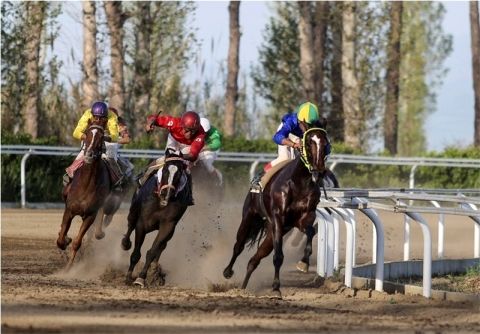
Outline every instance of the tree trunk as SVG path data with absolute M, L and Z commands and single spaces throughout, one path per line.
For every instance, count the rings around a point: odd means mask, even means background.
M 96 13 L 95 1 L 87 1 L 82 1 L 83 9 L 83 24 L 84 28 L 83 33 L 83 66 L 84 76 L 82 85 L 84 98 L 83 97 L 84 108 L 91 106 L 94 101 L 98 100 L 99 96 L 98 91 L 98 74 L 96 60 L 97 56 L 96 37 L 96 24 L 95 11 Z
M 239 50 L 240 38 L 239 15 L 239 11 L 240 1 L 230 1 L 229 8 L 230 30 L 230 34 L 228 56 L 228 61 L 227 65 L 228 67 L 225 111 L 224 124 L 224 133 L 226 137 L 233 137 L 235 133 L 235 115 L 236 103 L 238 96 L 238 84 L 237 84 L 239 68 Z
M 328 3 L 325 1 L 320 1 L 315 3 L 314 38 L 313 42 L 314 50 L 313 54 L 315 55 L 314 60 L 315 74 L 314 78 L 315 88 L 314 98 L 320 110 L 322 109 L 322 98 L 324 91 L 324 86 L 323 82 L 324 78 L 324 65 L 326 32 L 328 12 Z
M 401 60 L 400 47 L 402 24 L 403 1 L 391 2 L 390 15 L 390 20 L 391 24 L 390 29 L 387 53 L 386 89 L 386 106 L 384 120 L 384 148 L 392 154 L 396 155 L 398 151 L 397 147 L 398 135 L 398 123 L 399 101 L 400 73 L 400 64 Z
M 136 3 L 138 13 L 139 21 L 136 31 L 135 41 L 136 45 L 135 51 L 136 53 L 135 57 L 133 90 L 134 96 L 134 107 L 131 113 L 130 124 L 135 124 L 132 136 L 134 136 L 143 133 L 143 122 L 139 122 L 138 119 L 143 120 L 149 112 L 150 100 L 150 89 L 151 85 L 150 74 L 151 57 L 150 46 L 150 42 L 152 30 L 152 23 L 150 7 L 150 2 L 144 1 L 140 1 Z
M 318 103 L 315 98 L 314 64 L 313 53 L 313 37 L 311 7 L 311 1 L 299 1 L 298 3 L 300 15 L 299 24 L 300 57 L 300 72 L 302 75 L 302 79 L 304 99 L 313 102 Z M 301 103 L 305 101 L 297 101 Z
M 46 6 L 45 2 L 26 2 L 27 17 L 25 54 L 26 60 L 26 90 L 27 96 L 24 113 L 24 132 L 30 134 L 34 140 L 38 135 L 39 102 L 40 100 L 39 73 L 39 64 L 41 37 Z
M 355 62 L 355 19 L 355 4 L 350 1 L 343 3 L 343 18 L 342 23 L 343 27 L 342 50 L 342 71 L 343 93 L 343 106 L 345 118 L 345 128 L 344 130 L 345 144 L 355 149 L 361 149 L 361 128 L 363 119 L 359 104 L 359 87 L 356 75 Z
M 113 107 L 118 109 L 123 112 L 125 111 L 125 100 L 124 77 L 123 68 L 124 64 L 123 43 L 123 22 L 122 1 L 105 1 L 104 4 L 107 20 L 108 27 L 110 32 L 111 50 L 111 61 L 112 81 L 109 94 L 109 104 Z
M 474 147 L 480 147 L 480 36 L 479 7 L 477 1 L 470 1 L 470 14 L 471 36 L 472 60 L 473 83 L 474 95 L 474 107 L 475 111 L 474 128 Z
M 331 9 L 328 11 L 332 14 L 329 22 L 332 32 L 332 49 L 331 78 L 331 83 L 332 107 L 331 114 L 329 118 L 329 123 L 330 133 L 334 141 L 344 142 L 345 140 L 344 132 L 345 126 L 345 120 L 343 108 L 343 94 L 342 71 L 342 35 L 341 12 L 342 2 L 329 2 L 327 6 Z

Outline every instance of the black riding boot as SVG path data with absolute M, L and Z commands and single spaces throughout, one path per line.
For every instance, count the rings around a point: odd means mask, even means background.
M 187 201 L 187 205 L 190 206 L 194 205 L 193 195 L 192 178 L 191 174 L 190 173 L 186 173 L 187 175 L 187 185 L 188 189 L 186 201 Z

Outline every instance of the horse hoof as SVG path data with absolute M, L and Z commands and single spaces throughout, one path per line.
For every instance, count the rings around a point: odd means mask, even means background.
M 306 263 L 302 261 L 299 261 L 296 266 L 297 270 L 298 270 L 302 272 L 307 273 L 309 269 L 309 265 Z
M 105 233 L 103 231 L 99 233 L 95 233 L 95 238 L 98 240 L 103 239 L 105 237 Z
M 280 290 L 273 290 L 270 296 L 268 296 L 272 299 L 281 300 L 283 299 Z
M 132 284 L 140 286 L 142 288 L 146 287 L 145 286 L 145 279 L 143 279 L 139 277 L 134 281 L 134 283 Z
M 132 244 L 130 240 L 125 237 L 122 239 L 121 246 L 122 244 L 122 249 L 125 250 L 125 251 L 130 249 Z
M 235 272 L 231 269 L 228 268 L 224 270 L 223 275 L 226 279 L 230 279 L 233 275 L 234 273 Z

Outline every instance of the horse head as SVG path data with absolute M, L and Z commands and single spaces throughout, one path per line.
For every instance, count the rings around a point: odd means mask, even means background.
M 326 171 L 326 148 L 328 144 L 327 133 L 325 128 L 314 127 L 307 130 L 304 134 L 303 138 L 302 147 L 301 158 L 304 164 L 312 175 L 312 179 L 315 183 L 320 179 L 322 179 Z
M 185 186 L 186 178 L 184 175 L 187 166 L 187 162 L 182 156 L 181 152 L 174 150 L 168 147 L 165 154 L 165 163 L 162 169 L 162 176 L 159 182 L 159 189 L 158 196 L 160 200 L 160 206 L 164 208 L 168 204 L 170 199 L 176 194 Z
M 86 137 L 84 141 L 84 161 L 86 164 L 90 164 L 96 159 L 100 158 L 102 153 L 103 148 L 104 136 L 104 124 L 101 122 L 97 122 L 93 121 L 95 122 L 91 122 L 85 133 Z

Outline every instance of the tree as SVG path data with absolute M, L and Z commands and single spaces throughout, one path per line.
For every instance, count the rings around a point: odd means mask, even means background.
M 386 83 L 387 88 L 386 95 L 386 106 L 384 120 L 384 146 L 387 151 L 394 155 L 397 153 L 398 123 L 398 105 L 400 81 L 400 65 L 401 59 L 400 50 L 400 46 L 402 23 L 401 21 L 403 5 L 402 1 L 391 2 L 390 15 L 390 27 L 389 40 L 387 54 L 387 60 Z
M 474 95 L 474 107 L 475 111 L 474 122 L 474 146 L 480 147 L 480 43 L 479 10 L 478 1 L 470 1 L 469 7 L 470 15 L 471 38 L 472 60 L 473 83 Z
M 315 91 L 316 85 L 314 80 L 315 72 L 315 67 L 313 51 L 314 46 L 313 39 L 312 12 L 312 7 L 310 1 L 298 1 L 299 14 L 300 12 L 299 19 L 298 32 L 300 47 L 300 71 L 302 75 L 302 79 L 303 95 L 302 93 L 303 100 L 313 101 L 314 103 L 318 104 L 315 98 Z
M 236 104 L 238 97 L 238 87 L 239 57 L 240 36 L 239 13 L 240 1 L 230 1 L 229 8 L 230 31 L 229 46 L 227 64 L 228 68 L 226 94 L 225 116 L 223 129 L 225 137 L 232 137 L 235 133 L 235 118 Z
M 153 24 L 150 9 L 150 2 L 144 1 L 139 1 L 135 3 L 136 7 L 135 15 L 136 19 L 135 23 L 135 27 L 133 65 L 133 107 L 130 112 L 130 116 L 128 120 L 135 125 L 132 129 L 132 137 L 143 132 L 143 122 L 135 121 L 143 118 L 149 109 L 150 99 L 150 89 L 151 85 L 150 72 L 151 58 L 150 43 Z
M 104 4 L 108 27 L 110 32 L 110 47 L 111 51 L 110 55 L 111 59 L 111 70 L 112 78 L 109 96 L 109 104 L 116 108 L 120 109 L 123 112 L 125 112 L 124 79 L 124 73 L 123 69 L 124 65 L 123 40 L 123 25 L 125 16 L 122 10 L 122 1 L 105 1 Z
M 30 134 L 34 140 L 38 134 L 38 126 L 40 95 L 41 92 L 39 83 L 40 69 L 39 65 L 40 59 L 40 54 L 41 36 L 43 28 L 45 10 L 47 2 L 32 2 L 26 2 L 26 10 L 27 20 L 25 28 L 26 40 L 25 48 L 26 68 L 26 90 L 27 98 L 24 113 L 24 132 Z
M 81 107 L 88 107 L 99 98 L 98 87 L 98 82 L 97 55 L 96 36 L 97 32 L 95 12 L 96 14 L 96 5 L 95 1 L 86 0 L 82 2 L 83 10 L 83 73 L 84 75 L 82 85 L 83 93 L 84 97 L 83 101 L 84 105 Z
M 356 25 L 355 18 L 355 4 L 349 1 L 343 3 L 343 27 L 342 50 L 342 72 L 343 94 L 343 107 L 345 118 L 345 127 L 344 132 L 345 144 L 355 149 L 361 149 L 361 130 L 362 124 L 365 120 L 360 109 L 359 91 L 359 87 L 356 75 L 355 56 L 355 29 Z
M 259 66 L 255 67 L 252 72 L 252 76 L 255 86 L 256 92 L 261 96 L 265 98 L 270 107 L 265 114 L 266 118 L 264 123 L 269 134 L 277 128 L 283 114 L 294 109 L 298 103 L 298 98 L 302 93 L 302 81 L 299 66 L 300 61 L 298 31 L 298 8 L 295 2 L 274 2 L 276 16 L 271 18 L 263 33 L 264 41 L 259 49 Z
M 314 99 L 318 105 L 319 109 L 322 110 L 323 101 L 322 100 L 324 92 L 324 68 L 325 54 L 326 34 L 328 22 L 329 7 L 327 1 L 318 1 L 320 2 L 315 2 L 314 13 L 313 41 L 314 67 L 315 69 L 314 74 L 315 88 Z

